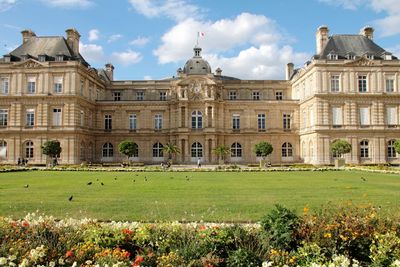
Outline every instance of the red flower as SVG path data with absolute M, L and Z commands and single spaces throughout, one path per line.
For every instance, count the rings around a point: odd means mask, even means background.
M 28 224 L 30 223 L 24 220 L 22 223 L 22 226 L 25 227 L 29 227 L 30 224 Z
M 132 235 L 133 233 L 133 231 L 129 229 L 122 229 L 122 233 L 126 235 Z
M 74 255 L 73 251 L 70 250 L 69 249 L 66 253 L 65 257 L 68 258 L 69 257 L 73 257 Z
M 206 230 L 206 226 L 204 225 L 200 225 L 199 228 L 201 231 Z
M 139 266 L 140 266 L 143 261 L 144 261 L 144 257 L 143 256 L 137 255 L 133 264 L 134 267 Z

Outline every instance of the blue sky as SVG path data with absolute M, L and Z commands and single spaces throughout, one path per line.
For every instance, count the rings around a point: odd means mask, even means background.
M 357 34 L 363 26 L 370 25 L 375 28 L 374 40 L 382 47 L 400 56 L 400 0 L 394 0 L 220 0 L 205 0 L 199 1 L 187 0 L 5 0 L 0 0 L 0 54 L 4 55 L 21 43 L 20 30 L 30 28 L 39 36 L 65 36 L 65 29 L 75 27 L 81 34 L 81 53 L 93 67 L 99 68 L 109 61 L 115 65 L 115 79 L 133 80 L 152 79 L 159 79 L 175 75 L 177 68 L 182 67 L 187 59 L 192 56 L 192 49 L 195 44 L 197 32 L 202 32 L 206 35 L 200 38 L 200 45 L 203 49 L 203 57 L 209 61 L 213 70 L 221 66 L 224 75 L 247 79 L 282 79 L 284 75 L 284 65 L 289 62 L 294 62 L 296 66 L 300 66 L 315 53 L 315 32 L 319 25 L 328 25 L 331 34 Z

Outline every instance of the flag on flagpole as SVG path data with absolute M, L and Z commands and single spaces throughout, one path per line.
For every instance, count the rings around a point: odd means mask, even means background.
M 203 32 L 198 32 L 198 37 L 204 37 L 205 35 L 205 33 Z

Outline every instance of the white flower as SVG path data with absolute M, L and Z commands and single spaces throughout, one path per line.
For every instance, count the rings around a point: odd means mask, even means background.
M 77 266 L 77 262 L 74 262 L 72 266 L 70 267 L 76 267 Z
M 53 261 L 52 260 L 49 264 L 49 267 L 55 267 L 56 265 L 57 264 Z
M 19 267 L 25 267 L 29 266 L 29 261 L 27 259 L 23 259 L 21 263 L 20 262 Z
M 7 262 L 7 258 L 3 257 L 0 257 L 0 265 L 5 265 Z
M 60 258 L 58 261 L 59 265 L 64 265 L 65 263 L 63 258 Z
M 392 263 L 391 267 L 400 267 L 400 260 L 396 260 Z
M 273 265 L 272 266 L 273 262 L 268 262 L 266 261 L 262 263 L 262 267 L 272 267 Z

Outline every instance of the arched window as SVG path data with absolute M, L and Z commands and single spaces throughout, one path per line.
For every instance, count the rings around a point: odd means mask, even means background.
M 240 143 L 239 143 L 236 142 L 231 145 L 231 157 L 242 157 L 242 147 Z
M 369 158 L 369 144 L 368 140 L 362 140 L 360 143 L 360 157 L 363 158 Z
M 3 159 L 7 157 L 7 142 L 3 140 L 0 140 L 0 159 Z
M 34 145 L 32 141 L 26 141 L 25 146 L 25 158 L 30 159 L 32 159 L 34 156 Z
M 293 149 L 291 143 L 287 142 L 285 142 L 284 144 L 283 142 L 282 149 L 282 157 L 292 157 L 293 155 Z
M 132 157 L 138 157 L 138 151 L 139 153 L 138 145 L 135 143 L 132 145 L 136 148 L 134 154 L 133 153 Z
M 192 129 L 201 129 L 202 127 L 202 112 L 198 111 L 193 111 L 192 114 Z
M 163 146 L 162 144 L 158 142 L 159 143 L 154 144 L 153 147 L 153 157 L 163 157 Z
M 110 143 L 105 143 L 103 146 L 102 152 L 103 158 L 106 158 L 113 157 L 113 145 Z
M 202 145 L 198 142 L 196 142 L 192 144 L 191 149 L 191 157 L 195 158 L 202 157 L 203 157 L 203 150 Z
M 387 144 L 387 154 L 388 158 L 395 158 L 397 157 L 397 153 L 396 152 L 395 147 L 394 145 L 396 140 L 389 140 Z

